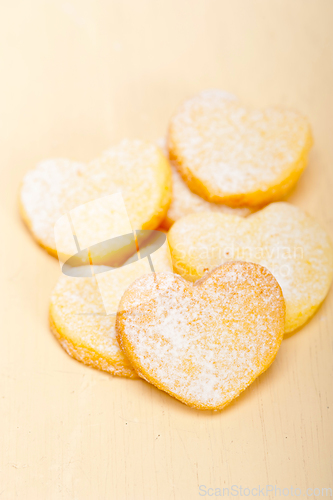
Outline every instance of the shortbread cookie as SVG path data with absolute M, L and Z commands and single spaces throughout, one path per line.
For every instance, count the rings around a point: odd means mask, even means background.
M 173 117 L 169 126 L 168 141 L 170 159 L 174 161 L 182 177 L 192 191 L 210 202 L 221 203 L 234 207 L 257 207 L 283 198 L 295 185 L 307 163 L 308 153 L 312 145 L 312 137 L 310 127 L 306 119 L 299 112 L 278 108 L 269 108 L 255 112 L 244 108 L 238 100 L 226 99 L 224 92 L 206 91 L 185 102 Z
M 264 209 L 246 218 L 216 213 L 203 213 L 190 215 L 178 221 L 167 234 L 173 260 L 174 270 L 190 281 L 194 281 L 221 264 L 230 260 L 238 260 L 255 262 L 264 266 L 275 276 L 282 289 L 286 303 L 286 332 L 290 332 L 301 326 L 307 319 L 311 317 L 325 297 L 331 284 L 333 273 L 333 257 L 332 248 L 328 235 L 317 223 L 300 209 L 287 203 L 281 202 L 269 205 Z
M 115 324 L 116 316 L 106 314 L 99 288 L 95 277 L 70 277 L 62 274 L 51 296 L 49 315 L 51 330 L 69 355 L 85 364 L 108 372 L 114 375 L 135 378 L 136 374 L 121 350 L 117 341 L 115 331 Z
M 88 164 L 84 164 L 62 159 L 48 160 L 40 163 L 24 177 L 20 193 L 20 207 L 23 218 L 38 242 L 52 255 L 57 255 L 54 233 L 55 223 L 65 214 L 71 210 L 90 201 L 115 193 L 121 193 L 124 200 L 127 212 L 133 229 L 156 229 L 164 218 L 171 200 L 171 173 L 169 164 L 159 148 L 152 144 L 136 140 L 124 140 L 118 145 L 105 152 L 100 158 Z M 89 229 L 93 235 L 99 231 L 99 220 L 96 220 L 93 228 L 89 223 Z M 107 232 L 104 226 L 102 232 Z
M 123 296 L 116 322 L 117 338 L 126 356 L 141 377 L 188 405 L 200 409 L 218 410 L 223 408 L 235 398 L 264 371 L 268 368 L 275 358 L 283 336 L 285 307 L 282 292 L 275 278 L 264 268 L 253 263 L 236 262 L 223 265 L 195 284 L 188 282 L 179 276 L 169 273 L 147 275 L 135 281 Z

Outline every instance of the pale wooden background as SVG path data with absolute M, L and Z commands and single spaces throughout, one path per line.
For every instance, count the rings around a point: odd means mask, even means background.
M 217 487 L 276 484 L 280 487 L 333 487 L 332 473 L 333 367 L 332 359 L 333 299 L 332 292 L 312 321 L 284 343 L 272 368 L 251 386 L 235 403 L 221 413 L 203 412 L 190 409 L 142 381 L 121 380 L 87 368 L 67 356 L 48 331 L 47 315 L 49 296 L 60 272 L 58 264 L 34 243 L 21 222 L 16 207 L 17 190 L 22 175 L 40 159 L 57 155 L 88 161 L 125 136 L 154 139 L 164 134 L 170 115 L 181 100 L 204 88 L 219 87 L 237 94 L 251 106 L 278 104 L 295 107 L 308 115 L 313 126 L 315 141 L 309 167 L 290 200 L 317 217 L 333 236 L 332 214 L 333 162 L 332 118 L 333 112 L 333 0 L 167 0 L 14 0 L 0 3 L 0 87 L 1 243 L 0 452 L 0 499 L 47 500 L 131 500 L 170 499 L 183 500 L 200 498 L 198 486 Z

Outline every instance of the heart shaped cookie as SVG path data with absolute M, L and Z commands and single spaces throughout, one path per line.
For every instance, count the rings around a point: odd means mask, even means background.
M 282 289 L 286 304 L 286 332 L 290 332 L 301 326 L 316 310 L 328 292 L 333 277 L 333 251 L 328 235 L 317 223 L 300 209 L 287 203 L 279 202 L 270 205 L 260 211 L 245 218 L 225 214 L 213 213 L 192 214 L 176 222 L 167 235 L 173 260 L 174 270 L 190 281 L 194 281 L 221 264 L 230 260 L 239 260 L 257 263 L 266 267 L 276 278 Z
M 55 223 L 66 213 L 89 202 L 114 193 L 121 193 L 133 229 L 156 229 L 164 218 L 171 201 L 171 173 L 169 163 L 159 148 L 152 144 L 137 140 L 126 140 L 104 153 L 100 158 L 88 164 L 84 164 L 62 159 L 48 160 L 39 164 L 24 177 L 20 192 L 20 210 L 23 218 L 38 242 L 52 255 L 57 255 L 54 231 Z M 89 230 L 99 242 L 98 232 L 107 233 L 109 229 L 104 226 L 100 229 L 100 220 L 93 221 L 89 220 Z M 62 245 L 63 255 L 72 255 L 71 241 Z
M 146 275 L 135 281 L 123 295 L 116 321 L 117 338 L 126 356 L 141 377 L 188 405 L 200 409 L 221 409 L 233 400 L 259 375 L 269 367 L 276 355 L 283 336 L 285 307 L 281 290 L 276 280 L 265 268 L 252 263 L 234 262 L 221 266 L 199 282 L 193 284 L 172 273 L 166 273 Z
M 171 120 L 168 133 L 169 158 L 175 162 L 182 177 L 192 191 L 210 202 L 221 203 L 234 207 L 256 207 L 281 199 L 292 189 L 306 166 L 308 153 L 312 145 L 312 137 L 310 127 L 306 119 L 297 112 L 280 108 L 269 108 L 259 111 L 252 111 L 244 108 L 237 99 L 226 99 L 225 92 L 213 91 L 205 91 L 184 103 Z

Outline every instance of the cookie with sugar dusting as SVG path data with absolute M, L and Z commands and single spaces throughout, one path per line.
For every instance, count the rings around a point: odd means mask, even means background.
M 120 311 L 117 315 L 116 325 L 117 337 L 124 353 L 141 377 L 188 405 L 200 409 L 218 410 L 223 408 L 235 398 L 263 372 L 268 368 L 275 358 L 283 337 L 285 308 L 282 292 L 275 278 L 263 267 L 252 263 L 234 262 L 223 265 L 198 282 L 193 284 L 176 275 L 164 273 L 143 276 L 134 282 L 122 297 Z
M 137 378 L 134 370 L 120 348 L 116 338 L 115 325 L 116 316 L 106 314 L 99 288 L 95 277 L 72 277 L 62 274 L 51 296 L 49 312 L 49 319 L 51 330 L 67 353 L 75 359 L 85 364 L 115 375 L 132 378 Z
M 308 153 L 312 145 L 312 136 L 310 127 L 305 117 L 295 111 L 274 107 L 253 111 L 243 107 L 237 99 L 227 98 L 225 93 L 216 90 L 202 92 L 182 105 L 171 120 L 168 133 L 168 144 L 170 159 L 174 161 L 182 177 L 192 191 L 210 202 L 226 204 L 232 207 L 256 207 L 281 199 L 293 188 L 307 164 Z
M 129 218 L 133 229 L 156 229 L 164 218 L 171 201 L 171 173 L 169 163 L 159 148 L 152 144 L 138 140 L 124 140 L 104 153 L 101 157 L 88 164 L 79 163 L 64 159 L 47 160 L 40 163 L 25 175 L 20 191 L 20 210 L 23 218 L 37 241 L 52 255 L 57 255 L 54 232 L 55 223 L 62 216 L 71 210 L 88 202 L 121 191 Z M 91 233 L 98 235 L 99 228 L 98 219 L 95 228 L 90 226 Z M 71 247 L 66 254 L 72 255 Z
M 313 315 L 328 292 L 333 277 L 333 251 L 329 237 L 319 224 L 296 206 L 283 202 L 274 203 L 244 219 L 240 217 L 226 214 L 210 213 L 192 214 L 176 222 L 167 235 L 173 260 L 174 270 L 188 280 L 195 281 L 216 267 L 230 260 L 238 260 L 254 262 L 264 266 L 273 274 L 281 286 L 286 304 L 286 333 L 292 332 Z
M 172 177 L 172 200 L 165 218 L 162 223 L 163 228 L 169 229 L 176 221 L 185 216 L 194 213 L 208 211 L 214 211 L 224 213 L 229 213 L 244 216 L 250 215 L 251 211 L 249 208 L 232 208 L 226 205 L 214 203 L 210 203 L 191 191 L 186 184 L 179 173 L 175 165 L 170 161 Z M 168 156 L 164 139 L 157 141 L 164 153 Z

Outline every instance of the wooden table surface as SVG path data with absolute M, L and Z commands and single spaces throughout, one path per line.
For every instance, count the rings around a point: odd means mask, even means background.
M 274 365 L 223 412 L 201 412 L 189 408 L 142 381 L 124 380 L 93 370 L 69 358 L 49 332 L 47 319 L 50 294 L 60 274 L 59 264 L 35 244 L 18 216 L 17 193 L 22 175 L 41 159 L 58 156 L 87 161 L 124 137 L 155 139 L 164 135 L 170 115 L 182 100 L 205 88 L 217 87 L 235 93 L 249 106 L 282 105 L 294 107 L 309 116 L 316 141 L 306 170 L 290 200 L 317 218 L 333 237 L 332 211 L 333 167 L 332 117 L 333 113 L 333 0 L 122 0 L 15 0 L 2 3 L 0 15 L 0 205 L 1 243 L 0 450 L 0 499 L 39 500 L 192 500 L 224 488 L 251 488 L 273 485 L 279 488 L 301 488 L 303 498 L 311 496 L 312 488 L 333 487 L 333 428 L 332 360 L 333 300 L 332 291 L 314 318 L 296 334 L 284 341 Z M 279 489 L 265 497 L 279 497 Z

